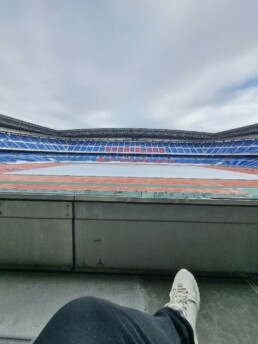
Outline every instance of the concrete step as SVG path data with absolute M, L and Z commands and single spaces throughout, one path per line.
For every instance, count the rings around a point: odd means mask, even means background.
M 29 272 L 1 271 L 0 276 L 0 344 L 28 343 L 29 338 L 35 338 L 41 331 L 53 314 L 62 306 L 76 297 L 87 296 L 97 296 L 115 302 L 121 305 L 133 307 L 151 314 L 168 302 L 168 296 L 174 276 L 90 274 L 84 273 L 63 273 Z M 199 344 L 226 344 L 230 343 L 239 344 L 253 344 L 257 341 L 258 325 L 254 319 L 258 319 L 258 275 L 244 275 L 240 277 L 196 277 L 201 292 L 201 307 L 197 322 L 197 331 L 199 338 Z
M 0 344 L 28 344 L 32 343 L 32 339 L 31 338 L 15 337 L 3 335 L 0 334 Z

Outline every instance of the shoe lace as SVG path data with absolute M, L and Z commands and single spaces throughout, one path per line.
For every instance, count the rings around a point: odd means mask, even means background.
M 172 304 L 180 304 L 181 308 L 183 308 L 186 312 L 187 308 L 188 296 L 188 291 L 187 289 L 182 287 L 179 287 L 172 290 L 171 301 Z

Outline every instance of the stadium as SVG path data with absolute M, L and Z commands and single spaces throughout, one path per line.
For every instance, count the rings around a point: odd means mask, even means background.
M 49 192 L 46 185 L 35 184 L 35 175 L 55 176 L 55 181 L 68 174 L 72 178 L 67 178 L 67 189 L 63 184 L 53 190 L 63 193 L 74 194 L 111 195 L 115 194 L 126 195 L 135 195 L 141 191 L 145 197 L 152 196 L 170 198 L 177 197 L 184 193 L 183 198 L 196 198 L 201 191 L 201 198 L 220 196 L 224 197 L 257 198 L 256 183 L 258 167 L 258 124 L 213 134 L 204 132 L 196 132 L 172 130 L 136 129 L 93 129 L 67 130 L 59 131 L 13 119 L 2 115 L 0 119 L 0 147 L 1 169 L 16 172 L 21 176 L 28 173 L 33 183 L 30 188 L 28 176 L 25 185 L 10 175 L 8 180 L 15 182 L 12 187 L 2 183 L 1 190 L 6 191 L 18 190 L 27 192 L 32 191 Z M 85 177 L 85 183 L 89 177 L 99 177 L 97 184 L 84 186 L 79 184 L 73 185 L 76 180 L 75 176 Z M 206 179 L 205 188 L 201 187 L 198 180 Z M 168 186 L 164 187 L 164 178 L 168 179 Z M 105 181 L 105 177 L 113 178 L 110 183 Z M 126 182 L 120 179 L 124 177 L 131 178 Z M 210 186 L 218 185 L 213 191 Z M 219 184 L 214 184 L 215 180 L 220 180 Z M 190 187 L 196 195 L 191 195 Z M 145 181 L 146 176 L 153 180 Z M 132 185 L 139 185 L 135 189 Z M 51 191 L 53 186 L 50 181 Z
M 258 256 L 257 252 L 258 232 L 258 124 L 215 133 L 177 130 L 135 129 L 96 129 L 56 130 L 2 115 L 0 119 L 0 239 L 0 265 L 8 286 L 2 296 L 11 302 L 14 294 L 23 295 L 23 303 L 18 295 L 16 324 L 4 323 L 0 343 L 29 343 L 38 333 L 50 316 L 58 307 L 81 293 L 86 284 L 87 292 L 116 301 L 120 297 L 120 302 L 152 313 L 156 306 L 165 301 L 164 291 L 169 285 L 170 278 L 182 265 L 196 273 L 205 300 L 198 325 L 198 333 L 203 342 L 217 342 L 218 333 L 212 333 L 212 339 L 207 325 L 220 310 L 215 311 L 214 306 L 222 298 L 226 303 L 230 294 L 230 319 L 234 318 L 234 311 L 244 299 L 247 305 L 243 312 L 248 318 L 257 288 Z M 35 313 L 30 310 L 28 300 L 39 293 L 44 293 L 45 304 L 35 302 L 40 309 Z M 33 312 L 34 324 L 19 320 L 25 312 Z M 227 308 L 222 308 L 226 315 L 220 319 L 231 327 Z M 214 315 L 207 320 L 206 315 L 213 307 Z M 56 296 L 54 301 L 47 298 L 55 290 Z M 255 331 L 254 327 L 248 335 L 252 342 Z M 8 315 L 11 311 L 7 304 L 3 308 Z M 216 295 L 214 300 L 209 298 L 208 291 Z M 38 321 L 43 311 L 43 321 Z M 247 336 L 244 330 L 240 336 Z

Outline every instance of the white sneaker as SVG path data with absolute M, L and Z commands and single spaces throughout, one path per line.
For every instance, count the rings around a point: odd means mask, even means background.
M 186 318 L 193 328 L 195 344 L 199 344 L 198 343 L 196 332 L 196 323 L 197 313 L 200 307 L 200 295 L 197 283 L 194 277 L 189 271 L 185 269 L 181 269 L 176 275 L 169 295 L 170 297 L 170 302 L 163 307 L 169 307 L 178 311 Z

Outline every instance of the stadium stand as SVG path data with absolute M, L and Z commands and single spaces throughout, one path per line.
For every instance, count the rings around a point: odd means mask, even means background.
M 89 161 L 106 162 L 110 161 L 125 162 L 158 163 L 199 164 L 234 166 L 247 166 L 258 167 L 258 124 L 214 134 L 187 131 L 169 130 L 135 129 L 92 129 L 57 131 L 0 115 L 0 124 L 2 128 L 0 132 L 0 156 L 1 162 L 14 162 L 27 161 L 34 162 L 51 161 L 55 162 L 72 161 L 82 162 Z M 230 136 L 222 139 L 223 135 Z M 233 139 L 228 137 L 238 137 Z

